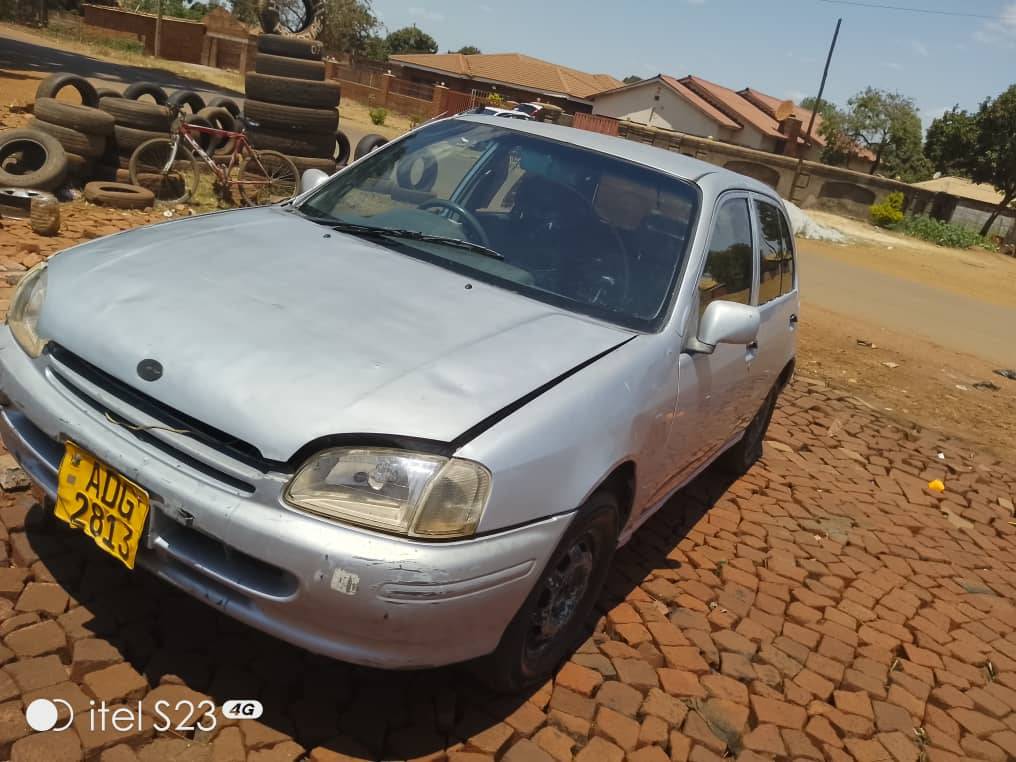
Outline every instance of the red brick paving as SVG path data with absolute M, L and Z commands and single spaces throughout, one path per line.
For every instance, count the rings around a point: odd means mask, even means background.
M 129 762 L 165 760 L 337 760 L 383 759 L 664 762 L 668 760 L 893 760 L 1016 759 L 1016 530 L 1010 502 L 1016 492 L 1016 469 L 942 436 L 889 423 L 845 395 L 799 381 L 786 394 L 774 419 L 764 458 L 748 475 L 730 484 L 708 472 L 648 523 L 618 555 L 590 636 L 548 684 L 517 698 L 491 695 L 462 668 L 387 674 L 317 658 L 226 619 L 141 572 L 132 574 L 97 554 L 93 544 L 49 521 L 24 490 L 0 497 L 0 623 L 0 759 Z M 180 733 L 156 731 L 150 706 L 158 699 L 198 701 L 257 696 L 265 705 L 265 718 Z M 31 734 L 24 722 L 23 707 L 37 697 L 63 697 L 79 711 L 73 729 L 61 734 Z M 93 698 L 135 707 L 139 697 L 148 705 L 140 725 L 124 733 L 88 729 L 84 711 Z M 930 478 L 944 478 L 942 495 L 924 487 Z

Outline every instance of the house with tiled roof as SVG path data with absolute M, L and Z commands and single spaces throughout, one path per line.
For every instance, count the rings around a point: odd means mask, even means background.
M 579 111 L 587 113 L 592 109 L 591 95 L 621 86 L 622 82 L 607 74 L 592 74 L 519 53 L 473 54 L 446 53 L 442 54 L 406 54 L 389 56 L 389 65 L 400 68 L 403 79 L 429 84 L 443 84 L 453 90 L 466 93 L 475 92 L 483 94 L 495 92 L 508 100 L 548 102 L 560 106 L 569 112 Z
M 752 88 L 745 88 L 738 91 L 696 76 L 677 78 L 661 74 L 654 77 L 599 93 L 594 96 L 593 113 L 708 138 L 763 151 L 818 160 L 826 143 L 820 133 L 821 117 L 816 114 L 810 142 L 804 138 L 812 112 L 789 101 L 783 101 Z M 865 149 L 857 148 L 851 168 L 866 169 L 873 157 Z

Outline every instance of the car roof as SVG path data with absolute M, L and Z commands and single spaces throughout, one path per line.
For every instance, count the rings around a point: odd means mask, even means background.
M 720 191 L 728 188 L 749 190 L 775 198 L 780 198 L 771 187 L 752 178 L 679 153 L 622 138 L 570 127 L 533 121 L 514 120 L 478 115 L 461 115 L 453 118 L 465 121 L 490 124 L 515 131 L 539 136 L 606 154 L 670 174 L 676 177 L 698 183 L 708 176 L 708 182 Z

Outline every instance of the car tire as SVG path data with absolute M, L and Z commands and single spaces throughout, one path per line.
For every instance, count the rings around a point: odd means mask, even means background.
M 84 188 L 84 197 L 89 202 L 110 207 L 126 209 L 143 209 L 154 205 L 154 194 L 148 189 L 127 183 L 100 181 L 95 181 L 86 184 Z
M 762 457 L 764 439 L 775 408 L 779 389 L 773 388 L 746 429 L 742 438 L 719 457 L 718 464 L 722 470 L 732 475 L 739 476 L 744 474 Z
M 207 101 L 206 108 L 225 108 L 235 119 L 241 115 L 241 109 L 234 99 L 223 96 L 214 96 Z
M 142 130 L 128 127 L 124 127 L 117 124 L 114 132 L 118 153 L 127 157 L 143 143 L 154 138 L 164 138 L 168 137 L 167 133 L 159 131 Z
M 165 90 L 160 86 L 151 82 L 137 82 L 129 85 L 123 92 L 123 97 L 132 100 L 138 100 L 145 95 L 149 96 L 159 105 L 165 105 L 168 100 L 168 96 Z
M 231 132 L 237 131 L 236 119 L 227 108 L 208 106 L 196 113 L 195 118 L 205 119 L 211 127 Z M 208 151 L 212 153 L 232 153 L 236 139 L 216 136 L 211 136 Z M 188 123 L 192 122 L 188 118 Z
M 342 130 L 337 130 L 335 136 L 336 144 L 333 156 L 336 165 L 343 166 L 348 163 L 351 152 L 351 147 L 349 139 Z
M 359 159 L 368 154 L 377 148 L 386 144 L 388 139 L 378 134 L 368 134 L 358 141 L 353 155 L 354 161 Z
M 322 43 L 316 40 L 292 38 L 274 34 L 262 34 L 257 41 L 257 49 L 259 53 L 315 61 L 321 61 L 323 48 Z
M 337 82 L 290 79 L 266 74 L 251 73 L 245 77 L 245 88 L 247 97 L 264 102 L 313 108 L 334 108 L 339 105 L 341 89 Z
M 43 98 L 55 98 L 60 91 L 67 87 L 75 89 L 80 95 L 82 105 L 93 107 L 98 106 L 99 98 L 97 91 L 92 84 L 82 77 L 74 74 L 55 74 L 45 78 L 39 83 L 36 93 L 36 99 Z
M 336 162 L 332 159 L 307 157 L 289 154 L 287 156 L 297 168 L 301 176 L 306 171 L 310 169 L 318 169 L 330 175 L 336 171 L 337 167 Z
M 106 137 L 102 135 L 93 135 L 69 128 L 43 121 L 37 118 L 29 120 L 28 127 L 50 134 L 60 142 L 66 152 L 74 153 L 89 158 L 95 158 L 100 156 L 104 153 L 106 145 Z
M 621 511 L 617 497 L 609 490 L 600 490 L 593 494 L 579 510 L 546 565 L 529 595 L 506 629 L 496 650 L 476 663 L 478 678 L 499 692 L 516 693 L 544 681 L 580 642 L 586 633 L 587 621 L 603 588 L 617 544 Z M 565 593 L 575 599 L 568 605 L 559 597 Z M 570 609 L 561 614 L 560 608 Z M 555 613 L 555 604 L 561 606 Z
M 278 151 L 286 155 L 296 155 L 314 158 L 332 158 L 335 144 L 334 135 L 330 133 L 318 134 L 301 134 L 272 130 L 268 130 L 258 127 L 248 131 L 248 137 L 254 147 L 258 149 L 269 149 Z
M 323 62 L 259 53 L 255 56 L 255 73 L 295 79 L 325 81 L 325 66 Z
M 206 107 L 205 101 L 197 92 L 190 90 L 178 90 L 167 97 L 166 105 L 171 106 L 175 106 L 182 109 L 185 106 L 189 107 L 190 113 L 196 114 Z
M 50 191 L 62 184 L 68 171 L 68 163 L 65 150 L 58 140 L 49 133 L 30 128 L 17 128 L 0 132 L 0 186 Z M 28 152 L 37 166 L 17 174 L 3 164 L 6 158 L 15 154 Z
M 91 176 L 95 165 L 95 160 L 92 158 L 88 158 L 72 153 L 66 153 L 68 164 L 68 176 L 73 177 L 79 180 Z
M 41 98 L 36 100 L 33 111 L 34 116 L 39 120 L 89 134 L 107 136 L 113 134 L 114 118 L 109 114 L 97 108 L 62 102 L 49 98 Z
M 244 105 L 244 115 L 268 129 L 295 132 L 318 133 L 334 133 L 338 126 L 339 115 L 337 109 L 309 108 L 268 103 L 248 98 Z
M 140 102 L 122 97 L 112 98 L 106 98 L 100 99 L 99 108 L 113 116 L 117 126 L 122 126 L 137 129 L 157 131 L 167 135 L 170 131 L 172 120 L 171 112 L 165 106 L 144 102 Z

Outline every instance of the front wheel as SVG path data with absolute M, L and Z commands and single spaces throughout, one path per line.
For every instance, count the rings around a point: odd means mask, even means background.
M 153 192 L 156 201 L 167 204 L 182 203 L 191 198 L 199 182 L 197 162 L 188 148 L 183 145 L 176 145 L 174 154 L 175 141 L 169 138 L 153 138 L 139 145 L 132 154 L 129 163 L 129 175 L 131 183 L 148 189 Z
M 240 167 L 237 181 L 241 198 L 247 205 L 259 205 L 276 203 L 289 199 L 299 191 L 299 173 L 295 164 L 284 154 L 270 150 L 262 150 L 244 159 Z
M 617 498 L 607 490 L 596 493 L 583 505 L 548 562 L 534 588 L 506 630 L 497 649 L 477 664 L 478 676 L 496 691 L 517 692 L 545 680 L 568 654 L 581 640 L 586 622 L 603 587 L 617 543 L 620 511 Z

